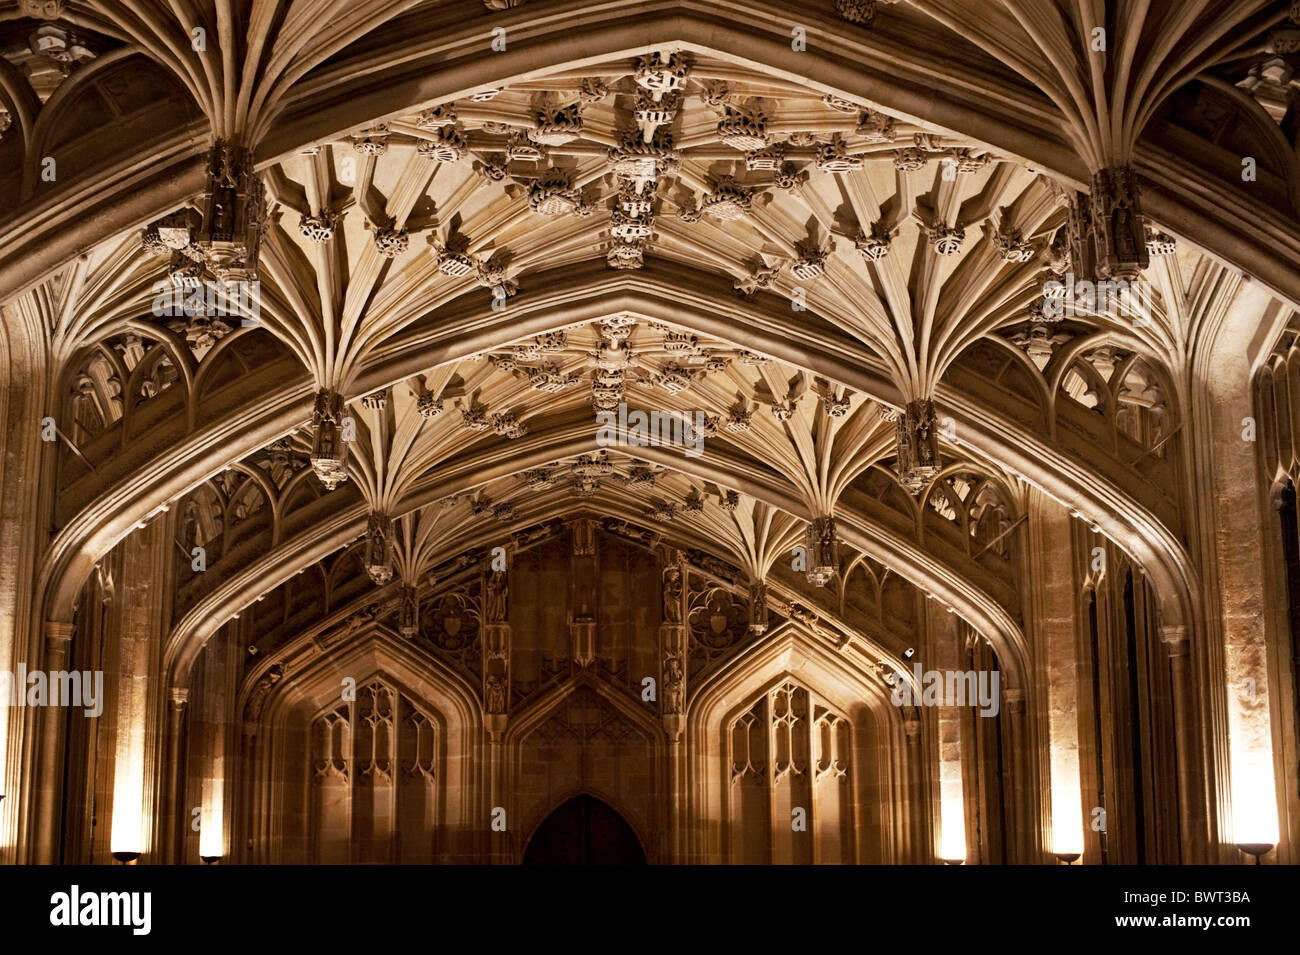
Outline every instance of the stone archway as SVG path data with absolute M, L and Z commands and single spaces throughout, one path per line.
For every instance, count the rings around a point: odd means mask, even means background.
M 532 836 L 523 855 L 523 865 L 642 865 L 646 863 L 645 851 L 631 826 L 615 809 L 596 797 L 582 793 L 561 804 L 544 819 Z

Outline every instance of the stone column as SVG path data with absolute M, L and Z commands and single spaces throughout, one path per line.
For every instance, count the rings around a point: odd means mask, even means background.
M 167 762 L 163 770 L 167 789 L 167 807 L 165 815 L 164 861 L 176 865 L 182 861 L 180 848 L 184 844 L 180 834 L 184 815 L 181 805 L 184 777 L 181 768 L 184 717 L 189 693 L 188 688 L 173 686 L 170 690 L 168 704 L 167 739 L 168 743 Z
M 1029 763 L 1025 745 L 1026 695 L 1024 689 L 1012 689 L 1004 692 L 1007 715 L 1008 741 L 1011 753 L 1012 784 L 1009 791 L 1003 795 L 1011 801 L 1015 833 L 1009 844 L 1011 863 L 1026 864 L 1039 862 L 1034 853 L 1034 842 L 1030 828 L 1031 815 L 1028 810 L 1028 800 L 1033 788 L 1028 785 L 1027 770 Z
M 668 862 L 683 862 L 684 843 L 683 836 L 683 815 L 686 798 L 683 762 L 685 755 L 686 636 L 684 626 L 665 624 L 659 628 L 660 666 L 660 712 L 668 743 L 668 779 L 669 787 L 668 812 Z
M 1180 863 L 1185 864 L 1199 864 L 1205 861 L 1204 789 L 1200 769 L 1200 735 L 1195 716 L 1192 681 L 1189 664 L 1189 643 L 1186 625 L 1167 625 L 1160 628 L 1160 636 L 1169 654 L 1174 710 L 1175 739 L 1179 789 L 1180 839 Z
M 44 706 L 40 712 L 40 745 L 39 778 L 36 782 L 37 796 L 36 842 L 33 862 L 39 864 L 55 864 L 60 861 L 57 856 L 59 839 L 63 757 L 66 746 L 66 723 L 68 706 Z M 47 674 L 67 669 L 74 624 L 47 620 L 44 630 L 44 651 L 43 668 Z M 25 692 L 25 688 L 15 687 L 15 693 Z
M 933 858 L 927 833 L 931 829 L 926 788 L 925 758 L 920 719 L 914 716 L 903 721 L 907 741 L 908 815 L 911 845 L 906 860 L 898 859 L 915 864 L 928 864 Z
M 242 816 L 238 831 L 243 841 L 231 846 L 230 857 L 245 864 L 254 864 L 259 861 L 255 847 L 262 845 L 261 834 L 255 831 L 255 821 L 259 816 L 260 789 L 257 782 L 259 775 L 258 727 L 256 722 L 246 719 L 242 724 L 242 746 L 241 757 L 244 771 L 240 773 L 240 781 Z
M 484 723 L 487 772 L 489 856 L 491 861 L 498 864 L 510 862 L 509 825 L 513 823 L 504 796 L 504 768 L 503 752 L 504 734 L 507 727 L 510 691 L 510 663 L 511 633 L 508 621 L 509 599 L 509 571 L 488 569 L 482 578 L 482 622 Z M 495 807 L 507 808 L 507 831 L 503 832 L 492 831 L 491 822 Z
M 684 862 L 683 814 L 686 802 L 684 762 L 685 756 L 687 640 L 685 570 L 680 551 L 666 547 L 661 552 L 662 620 L 659 630 L 659 694 L 660 712 L 668 743 L 668 861 Z

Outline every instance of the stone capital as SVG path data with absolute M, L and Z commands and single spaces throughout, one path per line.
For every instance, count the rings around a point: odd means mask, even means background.
M 72 622 L 53 621 L 45 621 L 44 634 L 46 646 L 51 649 L 64 646 L 70 642 L 76 629 Z
M 1184 624 L 1161 625 L 1159 629 L 1161 642 L 1164 643 L 1170 656 L 1185 656 L 1188 651 L 1188 627 Z

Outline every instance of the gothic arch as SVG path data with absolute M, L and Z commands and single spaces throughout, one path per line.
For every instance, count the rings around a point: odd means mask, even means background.
M 697 741 L 692 775 L 691 814 L 699 826 L 689 837 L 689 855 L 693 862 L 730 862 L 720 829 L 727 817 L 726 802 L 731 783 L 727 758 L 730 723 L 753 703 L 753 699 L 789 680 L 814 691 L 850 720 L 854 734 L 853 773 L 855 791 L 854 858 L 844 860 L 860 862 L 901 862 L 905 854 L 907 822 L 903 814 L 907 750 L 901 712 L 890 704 L 886 686 L 867 677 L 819 639 L 790 624 L 690 694 L 687 734 Z M 872 803 L 881 809 L 874 825 L 870 822 Z
M 288 861 L 267 855 L 269 845 L 284 848 L 277 836 L 286 807 L 271 799 L 270 779 L 285 777 L 295 749 L 289 738 L 295 720 L 300 723 L 341 704 L 344 677 L 351 678 L 358 689 L 379 678 L 414 700 L 439 725 L 440 749 L 437 771 L 440 776 L 438 860 L 446 862 L 474 856 L 483 822 L 479 781 L 470 771 L 470 758 L 477 750 L 482 729 L 480 704 L 461 678 L 384 627 L 374 624 L 347 645 L 316 656 L 296 671 L 288 670 L 254 716 L 255 735 L 246 738 L 256 755 L 243 764 L 253 771 L 235 784 L 241 798 L 237 817 L 244 837 L 255 842 L 249 861 Z M 236 712 L 246 712 L 256 678 L 270 671 L 274 661 L 267 661 L 248 679 Z

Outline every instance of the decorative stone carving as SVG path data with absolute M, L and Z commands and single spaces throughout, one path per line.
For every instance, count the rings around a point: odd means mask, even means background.
M 748 631 L 756 637 L 765 633 L 769 625 L 769 617 L 767 599 L 767 588 L 765 582 L 760 580 L 751 584 L 749 588 L 749 608 Z
M 530 209 L 535 213 L 551 216 L 565 215 L 574 212 L 580 201 L 579 192 L 572 187 L 570 175 L 565 171 L 558 168 L 552 168 L 547 170 L 529 186 L 528 201 Z
M 388 150 L 389 146 L 388 139 L 390 134 L 386 124 L 379 124 L 373 128 L 351 136 L 350 140 L 355 150 L 363 155 L 376 156 L 384 155 Z
M 475 271 L 476 261 L 467 253 L 469 241 L 465 236 L 457 234 L 449 237 L 445 245 L 434 243 L 431 248 L 436 258 L 439 272 L 452 277 L 463 277 Z
M 648 90 L 662 92 L 670 92 L 681 89 L 684 85 L 691 69 L 684 57 L 677 53 L 671 53 L 666 57 L 656 52 L 638 59 L 634 77 L 637 84 Z
M 832 391 L 828 390 L 821 395 L 822 406 L 827 415 L 834 418 L 846 417 L 851 408 L 851 403 L 848 395 L 838 396 Z
M 633 134 L 626 136 L 620 146 L 609 148 L 608 153 L 615 175 L 638 184 L 637 191 L 641 192 L 644 184 L 652 182 L 660 175 L 675 171 L 680 162 L 680 154 L 672 144 L 672 136 L 661 127 L 655 133 L 651 141 L 647 142 Z
M 936 254 L 946 256 L 960 254 L 965 235 L 964 229 L 948 226 L 937 222 L 926 229 L 928 239 Z
M 682 624 L 683 606 L 682 608 L 683 576 L 680 560 L 670 560 L 665 562 L 662 571 L 662 623 L 672 625 Z
M 526 486 L 533 490 L 543 490 L 555 485 L 557 480 L 556 473 L 548 468 L 527 469 L 519 476 Z
M 663 521 L 671 521 L 676 517 L 677 507 L 675 503 L 657 500 L 645 511 L 646 515 L 654 520 Z
M 952 167 L 956 175 L 971 175 L 986 167 L 991 160 L 986 154 L 975 155 L 968 150 L 959 150 L 944 159 L 944 163 Z
M 600 101 L 610 94 L 609 86 L 604 79 L 597 77 L 585 78 L 581 80 L 579 90 L 579 100 L 585 104 L 590 104 Z
M 723 425 L 726 431 L 733 434 L 747 433 L 752 426 L 753 411 L 741 402 L 731 408 Z
M 873 223 L 870 234 L 860 232 L 854 239 L 855 248 L 869 261 L 880 261 L 888 256 L 892 240 L 895 234 L 894 230 L 886 229 L 879 223 Z
M 717 133 L 722 142 L 733 148 L 747 153 L 761 149 L 767 145 L 766 119 L 759 110 L 746 111 L 728 106 L 717 125 Z
M 676 116 L 681 104 L 681 96 L 679 92 L 660 94 L 659 100 L 648 91 L 642 91 L 637 96 L 634 112 L 635 120 L 645 136 L 647 129 L 652 135 L 655 127 L 672 123 Z
M 993 234 L 993 240 L 996 251 L 1004 262 L 1021 263 L 1029 262 L 1034 256 L 1035 252 L 1033 244 L 1023 239 L 1022 233 L 1018 230 L 1009 228 L 996 230 Z
M 299 224 L 300 234 L 311 242 L 324 243 L 332 239 L 335 235 L 338 219 L 338 214 L 324 208 L 318 216 L 302 216 Z
M 498 673 L 488 673 L 485 678 L 485 710 L 491 714 L 503 714 L 506 710 L 506 684 L 505 677 Z
M 815 587 L 825 587 L 839 570 L 838 549 L 834 518 L 829 516 L 816 517 L 809 525 L 805 534 L 805 543 L 807 559 L 806 577 Z
M 462 133 L 454 125 L 446 125 L 431 130 L 428 138 L 418 143 L 416 148 L 417 154 L 436 163 L 454 163 L 464 157 L 468 151 L 468 145 Z
M 908 403 L 904 414 L 898 417 L 896 423 L 898 470 L 900 482 L 913 494 L 919 494 L 941 470 L 941 463 L 935 411 L 933 401 L 928 399 L 919 399 Z
M 737 509 L 739 502 L 739 492 L 732 490 L 722 490 L 719 495 L 719 507 L 726 512 L 733 512 Z
M 685 674 L 680 653 L 669 652 L 664 655 L 662 666 L 663 694 L 663 710 L 665 715 L 679 715 L 685 712 Z
M 202 224 L 192 242 L 202 255 L 205 266 L 217 280 L 225 282 L 249 282 L 257 280 L 260 243 L 267 224 L 263 182 L 254 170 L 252 151 L 228 142 L 217 141 L 210 154 L 205 192 L 201 200 Z
M 798 258 L 790 267 L 791 273 L 797 278 L 804 280 L 812 280 L 821 276 L 825 270 L 826 260 L 829 254 L 829 249 L 810 240 L 797 243 Z
M 51 20 L 57 20 L 63 15 L 64 7 L 64 0 L 19 0 L 19 15 L 36 19 Z
M 782 143 L 777 143 L 752 151 L 746 155 L 746 169 L 750 171 L 768 171 L 775 172 L 781 169 L 786 151 L 786 146 Z
M 487 409 L 476 405 L 461 409 L 462 417 L 462 422 L 467 429 L 473 432 L 485 432 L 492 429 L 492 424 L 489 418 Z
M 544 109 L 537 112 L 534 129 L 529 135 L 534 141 L 549 146 L 559 146 L 572 141 L 582 134 L 583 122 L 578 103 L 555 109 Z
M 652 217 L 649 213 L 639 216 L 629 215 L 620 207 L 615 207 L 611 212 L 611 220 L 610 232 L 612 236 L 622 242 L 631 242 L 650 238 L 652 234 Z
M 314 471 L 327 490 L 332 490 L 347 480 L 346 463 L 348 444 L 343 438 L 344 404 L 343 396 L 337 392 L 324 390 L 316 393 L 313 415 L 313 439 L 310 460 Z
M 840 18 L 852 23 L 868 27 L 872 25 L 876 16 L 876 0 L 834 0 L 835 12 Z
M 409 233 L 403 229 L 383 228 L 375 227 L 373 238 L 376 250 L 381 257 L 392 259 L 404 254 L 409 248 Z
M 475 278 L 480 286 L 492 290 L 494 298 L 509 298 L 518 293 L 519 287 L 516 281 L 509 278 L 503 258 L 494 257 L 490 260 L 475 262 Z
M 863 161 L 861 156 L 852 156 L 848 154 L 846 144 L 837 134 L 830 142 L 817 144 L 815 165 L 823 172 L 834 174 L 841 174 L 861 169 Z
M 498 155 L 494 155 L 478 163 L 474 167 L 476 173 L 488 182 L 503 182 L 511 178 L 505 158 Z
M 368 517 L 363 557 L 363 564 L 372 581 L 377 585 L 382 586 L 391 580 L 394 572 L 393 551 L 391 540 L 391 520 L 385 515 L 372 511 Z
M 527 434 L 527 428 L 517 418 L 513 413 L 507 412 L 492 414 L 490 425 L 491 429 L 496 433 L 509 439 L 517 439 Z
M 894 118 L 873 110 L 868 109 L 860 113 L 856 132 L 870 143 L 885 144 L 894 142 L 896 137 L 896 122 Z
M 711 191 L 701 204 L 700 211 L 704 214 L 723 220 L 733 220 L 742 218 L 750 213 L 752 199 L 752 191 L 742 186 L 729 176 L 715 178 L 711 183 Z
M 489 625 L 506 623 L 508 619 L 509 599 L 509 586 L 508 571 L 488 571 L 483 577 L 483 623 Z
M 925 167 L 931 157 L 927 152 L 917 147 L 906 147 L 894 152 L 893 163 L 898 170 L 905 172 L 917 171 Z
M 1149 264 L 1145 235 L 1145 225 L 1140 205 L 1136 174 L 1131 166 L 1125 165 L 1102 170 L 1094 174 L 1090 202 L 1090 221 L 1096 259 L 1096 273 L 1099 277 L 1129 281 L 1136 279 Z
M 246 702 L 244 714 L 245 722 L 255 724 L 259 720 L 266 701 L 272 689 L 280 682 L 284 675 L 284 666 L 280 663 L 274 663 L 258 681 L 250 693 Z
M 435 397 L 431 392 L 425 391 L 418 396 L 416 407 L 417 412 L 422 418 L 429 419 L 435 418 L 443 412 L 444 406 L 442 399 Z
M 1149 256 L 1165 256 L 1174 254 L 1176 250 L 1176 241 L 1173 236 L 1161 231 L 1148 229 L 1146 233 L 1146 244 Z
M 770 288 L 780 271 L 778 266 L 767 266 L 763 265 L 755 268 L 749 276 L 737 280 L 732 287 L 746 295 L 754 295 L 758 290 Z
M 613 243 L 607 251 L 606 259 L 609 267 L 620 270 L 639 269 L 643 267 L 644 261 L 644 244 L 642 240 Z
M 720 80 L 704 80 L 701 86 L 700 97 L 704 105 L 719 112 L 724 110 L 727 104 L 729 96 L 729 89 L 726 83 Z
M 404 638 L 413 639 L 419 634 L 419 606 L 416 588 L 406 583 L 402 588 L 400 598 L 399 621 L 399 631 Z

